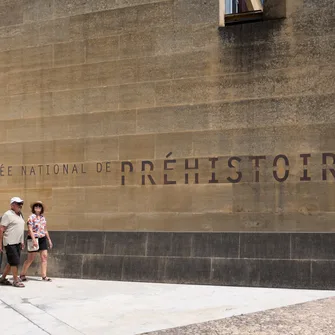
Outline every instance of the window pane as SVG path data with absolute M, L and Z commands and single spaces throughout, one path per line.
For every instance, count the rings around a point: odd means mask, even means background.
M 248 10 L 248 1 L 246 0 L 225 0 L 225 8 L 226 14 L 233 14 L 247 12 L 251 10 L 249 9 Z M 264 0 L 260 0 L 260 1 L 262 5 L 264 4 Z M 250 8 L 250 0 L 249 2 L 249 8 Z

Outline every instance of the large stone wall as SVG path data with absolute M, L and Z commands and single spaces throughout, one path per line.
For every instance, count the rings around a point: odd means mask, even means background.
M 335 11 L 333 0 L 286 0 L 286 18 L 219 28 L 219 0 L 117 0 L 1 0 L 0 5 L 0 155 L 2 163 L 0 177 L 0 209 L 6 211 L 10 196 L 19 195 L 29 202 L 38 199 L 46 203 L 49 229 L 53 231 L 259 232 L 334 232 L 335 204 L 333 158 L 335 152 L 334 75 L 334 24 Z M 27 205 L 23 213 L 28 216 L 29 210 Z

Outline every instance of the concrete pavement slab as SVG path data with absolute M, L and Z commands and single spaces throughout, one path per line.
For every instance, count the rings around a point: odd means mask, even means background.
M 0 320 L 1 328 L 7 330 L 7 334 L 70 334 L 102 334 L 129 335 L 177 327 L 272 309 L 329 297 L 335 297 L 335 291 L 324 291 L 230 287 L 185 285 L 105 281 L 66 279 L 55 278 L 53 282 L 43 282 L 35 278 L 31 278 L 22 289 L 6 286 L 0 286 Z

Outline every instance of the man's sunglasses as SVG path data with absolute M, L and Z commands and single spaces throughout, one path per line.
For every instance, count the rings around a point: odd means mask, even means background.
M 23 203 L 15 203 L 19 206 L 22 207 L 23 205 Z

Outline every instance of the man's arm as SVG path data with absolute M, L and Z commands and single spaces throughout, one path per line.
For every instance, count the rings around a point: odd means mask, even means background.
M 3 250 L 3 234 L 6 229 L 6 227 L 2 225 L 0 227 L 0 252 L 4 251 Z

